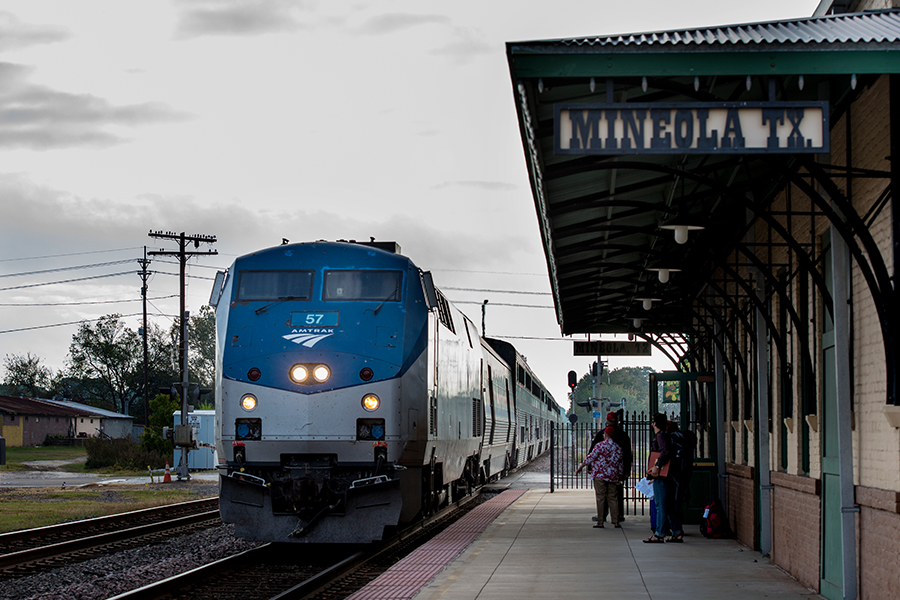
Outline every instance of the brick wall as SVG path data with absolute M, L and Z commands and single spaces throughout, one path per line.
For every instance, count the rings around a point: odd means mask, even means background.
M 771 472 L 771 483 L 775 486 L 772 492 L 772 543 L 771 558 L 772 562 L 794 576 L 805 586 L 818 590 L 820 575 L 820 480 L 775 472 Z
M 898 576 L 897 557 L 900 553 L 900 493 L 860 486 L 856 490 L 856 498 L 860 508 L 858 522 L 858 546 L 860 587 L 858 596 L 862 599 L 871 599 L 896 598 L 900 593 L 900 576 Z
M 728 519 L 733 531 L 739 541 L 751 548 L 756 549 L 754 541 L 755 521 L 755 503 L 753 485 L 753 467 L 728 463 L 725 467 L 728 475 L 726 490 Z
M 22 446 L 31 446 L 42 445 L 46 440 L 48 436 L 61 435 L 67 435 L 69 429 L 68 418 L 61 417 L 28 415 L 23 418 L 23 425 Z

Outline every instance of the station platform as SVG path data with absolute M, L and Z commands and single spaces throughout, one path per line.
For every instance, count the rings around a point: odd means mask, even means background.
M 710 540 L 702 537 L 696 526 L 687 526 L 684 543 L 648 544 L 641 541 L 650 535 L 649 516 L 627 516 L 619 530 L 607 522 L 605 528 L 594 528 L 591 518 L 596 512 L 593 490 L 561 490 L 550 494 L 549 486 L 531 487 L 528 481 L 519 480 L 402 560 L 377 579 L 350 597 L 354 600 L 476 600 L 520 600 L 524 598 L 579 599 L 592 598 L 674 600 L 756 600 L 762 598 L 781 600 L 822 599 L 755 552 L 732 540 Z

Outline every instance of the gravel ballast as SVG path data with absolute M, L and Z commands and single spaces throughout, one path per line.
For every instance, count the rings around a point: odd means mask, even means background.
M 41 574 L 0 582 L 0 600 L 102 600 L 220 559 L 254 547 L 260 543 L 235 538 L 232 524 L 213 528 L 174 538 L 155 544 L 115 553 L 108 556 L 46 571 Z M 191 485 L 203 498 L 217 495 L 217 484 L 197 481 L 188 483 L 175 483 L 174 486 Z M 549 472 L 549 452 L 526 467 L 526 471 Z

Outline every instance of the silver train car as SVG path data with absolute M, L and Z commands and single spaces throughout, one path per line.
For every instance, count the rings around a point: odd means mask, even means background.
M 550 449 L 550 423 L 561 419 L 562 411 L 511 343 L 481 337 L 472 321 L 448 302 L 427 273 L 422 271 L 391 242 L 319 242 L 277 246 L 237 258 L 227 273 L 217 304 L 216 444 L 219 458 L 220 513 L 224 523 L 234 523 L 237 536 L 254 540 L 303 543 L 371 543 L 393 528 L 426 516 L 479 485 L 523 465 Z

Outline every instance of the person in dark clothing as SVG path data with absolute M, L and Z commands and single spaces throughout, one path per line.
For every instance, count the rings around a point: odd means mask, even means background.
M 673 500 L 669 510 L 673 512 L 678 522 L 683 524 L 683 514 L 684 504 L 688 501 L 690 480 L 693 471 L 694 449 L 692 441 L 696 439 L 690 431 L 680 432 L 677 423 L 669 421 L 666 431 L 671 441 L 673 434 L 681 437 L 682 455 L 671 465 L 669 473 L 673 491 Z
M 659 413 L 654 416 L 652 425 L 655 436 L 651 444 L 651 451 L 660 453 L 655 464 L 650 466 L 647 474 L 653 481 L 654 498 L 657 511 L 656 530 L 650 538 L 645 539 L 643 543 L 683 542 L 683 531 L 674 508 L 675 493 L 673 476 L 660 477 L 660 470 L 674 458 L 670 446 L 667 431 L 667 420 L 665 414 Z M 671 529 L 672 535 L 667 541 L 664 537 L 667 527 Z

